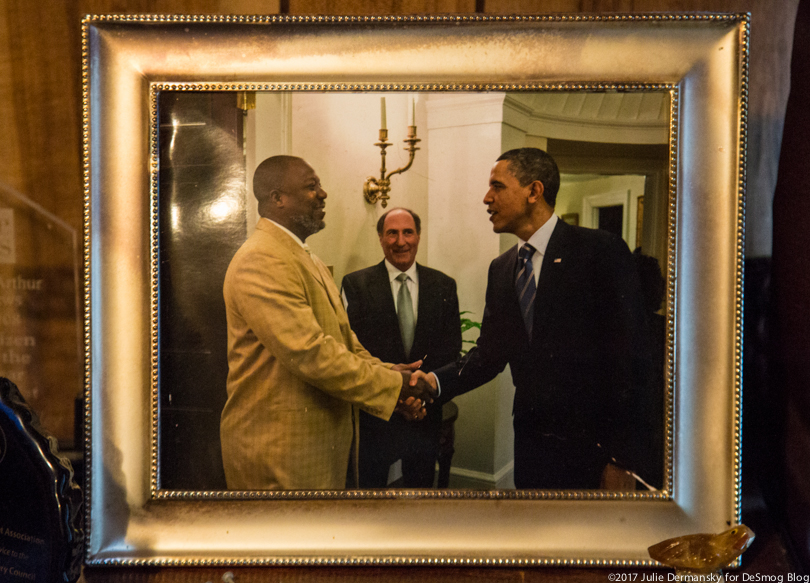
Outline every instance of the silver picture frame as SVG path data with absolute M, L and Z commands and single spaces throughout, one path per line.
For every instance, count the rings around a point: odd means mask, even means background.
M 664 539 L 693 532 L 719 532 L 740 521 L 742 302 L 749 16 L 745 14 L 652 14 L 642 15 L 292 17 L 280 16 L 86 16 L 82 27 L 85 197 L 85 324 L 88 564 L 137 566 L 254 565 L 652 566 L 646 547 Z M 158 482 L 159 362 L 160 357 L 156 104 L 160 91 L 638 91 L 649 89 L 671 93 L 666 392 L 666 465 L 664 489 L 652 494 L 588 491 L 442 490 L 237 492 L 162 490 Z

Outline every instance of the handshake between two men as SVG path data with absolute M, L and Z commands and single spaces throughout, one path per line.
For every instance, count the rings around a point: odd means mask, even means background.
M 418 370 L 422 364 L 422 360 L 412 363 L 395 365 L 392 369 L 402 373 L 402 386 L 397 406 L 395 410 L 409 420 L 422 420 L 427 414 L 425 405 L 432 402 L 439 395 L 434 375 L 427 375 L 422 371 Z

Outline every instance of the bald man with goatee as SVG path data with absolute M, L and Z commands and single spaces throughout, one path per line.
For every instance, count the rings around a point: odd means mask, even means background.
M 301 157 L 277 156 L 263 161 L 255 171 L 253 185 L 261 218 L 253 234 L 236 253 L 228 269 L 223 287 L 228 327 L 228 398 L 221 417 L 222 457 L 229 490 L 341 489 L 347 486 L 347 472 L 355 436 L 357 408 L 381 419 L 389 419 L 400 401 L 412 402 L 414 396 L 430 401 L 430 392 L 422 382 L 415 391 L 410 387 L 408 367 L 383 363 L 366 352 L 352 331 L 338 291 L 326 266 L 307 248 L 306 239 L 324 228 L 326 194 L 315 171 Z

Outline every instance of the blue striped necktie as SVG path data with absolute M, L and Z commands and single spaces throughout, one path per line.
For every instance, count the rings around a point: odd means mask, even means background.
M 533 272 L 532 257 L 536 249 L 527 243 L 520 248 L 518 254 L 518 272 L 515 284 L 518 299 L 522 315 L 529 340 L 531 341 L 532 334 L 534 307 L 534 301 L 536 293 L 536 285 Z

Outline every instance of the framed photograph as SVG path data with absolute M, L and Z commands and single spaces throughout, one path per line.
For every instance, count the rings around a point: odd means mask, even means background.
M 85 201 L 85 273 L 88 565 L 559 565 L 648 566 L 647 547 L 666 538 L 696 532 L 719 532 L 739 522 L 742 303 L 747 75 L 748 16 L 735 14 L 586 16 L 306 17 L 258 16 L 86 16 L 83 25 Z M 493 233 L 482 201 L 493 162 L 506 149 L 533 145 L 552 153 L 562 173 L 557 212 L 565 222 L 598 221 L 656 266 L 665 294 L 655 343 L 660 357 L 651 406 L 638 421 L 657 429 L 656 477 L 633 490 L 527 490 L 514 487 L 511 424 L 514 389 L 508 373 L 459 398 L 449 487 L 420 490 L 228 490 L 222 467 L 219 420 L 226 397 L 227 349 L 222 283 L 227 265 L 259 220 L 251 182 L 254 168 L 268 156 L 288 153 L 308 160 L 328 193 L 326 228 L 307 241 L 339 284 L 345 274 L 381 261 L 375 225 L 384 208 L 363 198 L 364 180 L 380 173 L 380 125 L 388 124 L 388 169 L 409 167 L 391 179 L 389 207 L 409 207 L 424 217 L 419 260 L 457 280 L 460 309 L 481 320 L 488 263 L 517 240 Z M 411 161 L 406 150 L 411 126 L 421 142 Z

